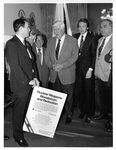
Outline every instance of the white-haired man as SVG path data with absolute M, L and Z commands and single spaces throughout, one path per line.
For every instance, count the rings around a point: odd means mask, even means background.
M 63 22 L 61 21 L 56 21 L 53 25 L 53 29 L 55 36 L 56 37 L 52 37 L 48 42 L 47 49 L 45 56 L 45 59 L 46 63 L 50 69 L 50 80 L 52 87 L 54 90 L 68 94 L 63 111 L 64 113 L 65 111 L 65 122 L 66 124 L 71 122 L 72 118 L 72 111 L 71 111 L 73 100 L 73 95 L 75 79 L 75 70 L 76 68 L 75 63 L 78 57 L 78 48 L 76 40 L 71 36 L 65 34 L 65 27 Z

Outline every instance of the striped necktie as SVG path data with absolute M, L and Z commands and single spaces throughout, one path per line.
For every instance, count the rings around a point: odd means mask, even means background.
M 58 60 L 59 49 L 60 47 L 60 42 L 61 40 L 59 38 L 56 48 L 56 59 Z
M 80 50 L 82 48 L 84 40 L 83 37 L 83 35 L 82 35 L 80 43 Z
M 104 38 L 98 50 L 98 56 L 100 56 L 102 50 L 105 42 L 105 38 Z
M 83 40 L 84 36 L 82 35 L 81 38 L 79 51 L 79 55 L 81 55 L 82 45 L 83 47 L 84 39 Z

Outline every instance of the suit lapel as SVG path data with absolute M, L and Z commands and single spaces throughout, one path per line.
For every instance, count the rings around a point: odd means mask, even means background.
M 62 46 L 61 49 L 59 56 L 60 59 L 60 57 L 64 51 L 66 46 L 66 42 L 67 44 L 66 40 L 67 42 L 67 37 L 66 35 Z
M 84 46 L 84 44 L 85 46 L 88 42 L 90 38 L 89 34 L 88 32 L 83 43 L 83 48 Z
M 86 51 L 86 47 L 88 44 L 90 39 L 90 35 L 89 32 L 88 32 L 83 43 L 83 45 L 81 49 L 81 53 L 83 53 L 83 51 Z
M 56 58 L 56 38 L 53 38 L 53 40 L 51 44 L 52 44 L 51 49 L 53 49 L 53 50 L 52 53 L 53 51 L 52 55 L 55 61 L 57 61 Z
M 100 56 L 103 56 L 101 55 L 105 56 L 103 55 L 109 52 L 112 48 L 112 37 L 111 37 L 105 46 L 103 50 L 103 53 L 102 51 Z M 100 45 L 102 38 L 99 43 L 99 45 L 97 49 L 100 49 L 99 48 L 101 44 Z M 97 51 L 97 56 L 98 54 L 98 50 Z
M 60 59 L 60 55 L 61 57 L 63 53 L 66 48 L 67 39 L 67 35 L 65 35 L 65 38 L 60 52 L 59 57 Z

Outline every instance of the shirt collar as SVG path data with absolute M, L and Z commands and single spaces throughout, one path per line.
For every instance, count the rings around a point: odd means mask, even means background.
M 60 40 L 63 41 L 64 41 L 65 37 L 65 35 L 64 33 Z M 59 40 L 57 37 L 57 42 Z
M 112 34 L 108 36 L 107 35 L 106 39 L 110 39 L 112 36 Z
M 86 32 L 83 34 L 80 35 L 84 37 L 83 38 L 84 40 L 87 34 L 87 32 Z
M 16 34 L 16 35 L 23 44 L 24 44 L 24 40 L 20 35 Z

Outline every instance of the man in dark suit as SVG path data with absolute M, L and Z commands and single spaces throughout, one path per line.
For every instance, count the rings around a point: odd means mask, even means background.
M 71 122 L 72 116 L 71 108 L 73 101 L 73 95 L 75 79 L 75 73 L 76 67 L 75 63 L 78 57 L 78 48 L 77 44 L 76 39 L 70 36 L 65 34 L 65 27 L 63 22 L 61 21 L 56 21 L 53 25 L 53 29 L 55 36 L 49 40 L 47 46 L 47 50 L 45 54 L 45 59 L 46 63 L 50 69 L 50 81 L 54 90 L 61 92 L 66 93 L 68 96 L 66 100 L 63 112 L 65 112 L 65 122 L 66 124 Z
M 76 91 L 74 92 L 78 93 L 76 95 L 76 100 L 78 101 L 80 112 L 79 118 L 83 119 L 86 114 L 86 116 L 85 121 L 89 123 L 91 121 L 91 117 L 94 113 L 94 97 L 92 100 L 93 78 L 93 73 L 95 62 L 95 58 L 97 43 L 93 34 L 89 32 L 89 23 L 87 19 L 86 18 L 82 18 L 78 21 L 78 25 L 79 33 L 72 35 L 78 40 L 79 52 L 79 57 L 76 63 Z
M 13 127 L 13 136 L 15 140 L 19 145 L 23 147 L 27 147 L 29 145 L 28 144 L 24 138 L 23 130 L 22 130 L 25 117 L 28 106 L 29 103 L 32 90 L 32 87 L 37 86 L 35 85 L 39 86 L 39 82 L 37 79 L 37 73 L 35 69 L 35 64 L 33 55 L 29 46 L 27 47 L 29 48 L 26 47 L 25 38 L 29 36 L 29 34 L 30 30 L 28 21 L 25 19 L 16 19 L 13 23 L 13 27 L 16 34 L 15 36 L 6 43 L 7 58 L 10 68 L 11 72 L 10 77 L 11 91 L 12 89 L 14 102 L 13 109 L 13 123 L 12 121 Z
M 46 87 L 47 89 L 48 85 L 49 75 L 49 71 L 48 67 L 45 62 L 45 54 L 46 48 L 42 45 L 44 45 L 44 41 L 43 36 L 42 34 L 36 34 L 35 42 L 32 47 L 33 47 L 33 50 L 36 56 L 36 62 L 39 75 L 39 77 L 41 84 L 39 84 L 43 87 Z

